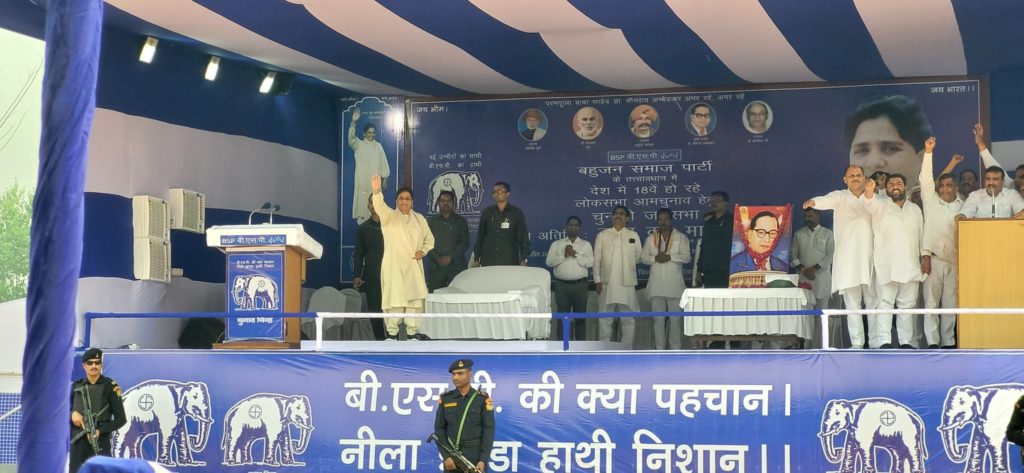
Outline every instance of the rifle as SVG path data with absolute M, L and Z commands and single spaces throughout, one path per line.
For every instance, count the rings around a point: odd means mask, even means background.
M 433 433 L 431 433 L 427 440 L 427 443 L 434 441 L 443 457 L 451 457 L 455 463 L 457 468 L 467 473 L 483 473 L 459 451 L 453 448 L 450 448 L 440 439 Z
M 92 408 L 91 399 L 87 392 L 87 386 L 80 386 L 73 391 L 80 393 L 83 400 L 83 430 L 72 437 L 71 442 L 72 443 L 85 436 L 96 454 L 100 454 L 101 450 L 98 441 L 98 437 L 91 435 L 97 431 L 97 419 L 110 405 L 106 406 L 98 412 L 94 413 Z

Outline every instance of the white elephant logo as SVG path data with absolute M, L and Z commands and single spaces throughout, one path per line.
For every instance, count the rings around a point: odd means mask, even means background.
M 237 311 L 277 310 L 279 306 L 279 295 L 277 283 L 268 275 L 254 275 L 236 276 L 233 282 L 231 295 Z
M 120 458 L 143 458 L 143 442 L 150 437 L 155 437 L 157 455 L 156 462 L 166 466 L 205 466 L 206 462 L 193 460 L 193 454 L 202 452 L 206 447 L 212 422 L 209 390 L 205 383 L 197 382 L 184 383 L 164 380 L 147 380 L 125 391 L 123 397 L 127 422 L 123 427 L 111 434 L 111 448 L 113 456 Z M 196 426 L 196 433 L 190 433 L 189 420 Z M 176 450 L 176 460 L 172 453 Z
M 899 402 L 884 398 L 865 398 L 853 400 L 838 399 L 829 401 L 823 414 L 819 436 L 825 456 L 830 463 L 840 463 L 839 473 L 854 473 L 859 459 L 862 473 L 876 473 L 875 450 L 879 449 L 890 454 L 893 472 L 905 472 L 908 466 L 911 473 L 923 473 L 928 455 L 924 439 L 924 424 L 919 415 Z M 845 433 L 845 445 L 836 449 L 835 437 Z
M 478 208 L 482 197 L 482 187 L 480 174 L 476 172 L 464 172 L 452 171 L 443 173 L 435 177 L 429 184 L 428 201 L 428 213 L 434 214 L 438 212 L 437 201 L 441 191 L 447 190 L 455 193 L 456 203 L 455 212 L 461 214 L 473 212 Z
M 305 463 L 296 461 L 294 456 L 303 454 L 308 446 L 313 429 L 311 409 L 309 399 L 303 395 L 289 396 L 277 394 L 260 393 L 248 397 L 240 401 L 229 409 L 225 416 L 221 446 L 224 455 L 223 464 L 229 466 L 245 465 L 290 466 L 305 466 Z M 263 455 L 261 461 L 254 461 L 251 450 L 256 442 L 263 440 Z M 299 436 L 298 440 L 293 440 L 292 427 L 297 429 Z
M 954 386 L 948 391 L 944 404 L 942 416 L 942 424 L 937 428 L 942 435 L 943 445 L 950 460 L 955 463 L 966 463 L 963 472 L 968 473 L 983 473 L 986 457 L 988 458 L 991 473 L 1009 473 L 1010 446 L 1006 439 L 1006 429 L 1016 401 L 1024 394 L 1024 385 L 1015 383 L 980 386 Z M 957 438 L 966 433 L 968 439 L 966 443 L 960 443 Z

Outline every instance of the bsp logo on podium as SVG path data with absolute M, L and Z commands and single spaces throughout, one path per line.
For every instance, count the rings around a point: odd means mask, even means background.
M 228 312 L 234 314 L 254 313 L 253 317 L 238 317 L 229 321 L 226 338 L 230 340 L 283 340 L 283 319 L 255 315 L 255 313 L 282 312 L 283 264 L 283 254 L 274 252 L 256 252 L 254 253 L 232 253 L 227 255 L 228 260 L 226 284 L 228 288 L 227 301 Z

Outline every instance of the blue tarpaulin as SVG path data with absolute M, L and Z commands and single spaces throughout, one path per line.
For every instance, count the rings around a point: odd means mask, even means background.
M 18 467 L 20 472 L 63 472 L 67 466 L 70 408 L 69 404 L 76 298 L 82 250 L 84 186 L 87 146 L 94 111 L 103 8 L 101 0 L 52 0 L 47 4 L 45 72 L 42 96 L 42 125 L 38 185 L 34 201 L 31 227 L 30 272 L 27 300 L 27 341 L 24 352 L 22 397 L 23 412 L 18 450 Z

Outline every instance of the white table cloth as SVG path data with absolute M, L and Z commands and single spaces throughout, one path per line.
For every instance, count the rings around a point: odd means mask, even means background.
M 717 288 L 711 289 L 696 288 L 685 290 L 680 301 L 680 306 L 684 312 L 796 310 L 813 309 L 815 302 L 814 294 L 809 290 L 798 288 Z M 721 317 L 684 317 L 684 334 L 689 335 L 771 335 L 794 334 L 805 339 L 814 337 L 814 316 L 733 316 Z
M 419 331 L 434 339 L 473 339 L 522 340 L 527 338 L 528 334 L 532 338 L 546 337 L 550 329 L 550 318 L 536 319 L 502 317 L 497 314 L 503 314 L 532 312 L 531 308 L 536 305 L 529 300 L 530 296 L 524 293 L 488 294 L 453 293 L 435 293 L 427 295 L 425 311 L 429 313 L 475 313 L 496 315 L 471 318 L 433 318 L 426 314 L 420 320 Z

